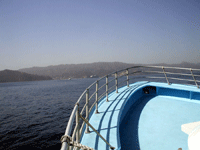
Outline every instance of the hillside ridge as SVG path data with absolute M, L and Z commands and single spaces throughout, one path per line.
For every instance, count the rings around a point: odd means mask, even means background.
M 74 64 L 69 64 L 53 65 L 45 67 L 36 67 L 19 69 L 19 71 L 22 71 L 28 73 L 37 75 L 50 76 L 51 78 L 58 79 L 78 78 L 98 77 L 101 77 L 112 72 L 130 67 L 137 65 L 145 65 L 143 64 L 131 64 L 120 62 L 94 62 L 94 63 Z M 163 66 L 182 67 L 184 67 L 189 68 L 187 67 L 196 68 L 200 68 L 200 63 L 195 64 L 193 63 L 183 62 L 179 64 L 167 64 L 163 63 L 157 64 L 150 64 L 148 65 Z
M 48 80 L 52 80 L 52 78 L 48 76 L 35 75 L 23 72 L 11 70 L 5 69 L 7 70 L 0 71 L 0 83 L 5 82 L 14 82 L 29 81 L 33 81 Z

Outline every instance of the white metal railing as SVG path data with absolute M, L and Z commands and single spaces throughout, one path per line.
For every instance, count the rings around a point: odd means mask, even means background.
M 157 81 L 158 80 L 164 79 L 167 83 L 169 85 L 172 83 L 190 84 L 195 85 L 198 89 L 199 87 L 200 80 L 197 79 L 200 78 L 200 69 L 183 68 L 177 67 L 150 66 L 135 66 L 121 70 L 115 72 L 107 75 L 99 79 L 89 86 L 82 94 L 75 105 L 68 122 L 66 129 L 65 134 L 61 139 L 62 145 L 61 150 L 70 150 L 74 148 L 79 150 L 80 149 L 92 149 L 80 143 L 80 139 L 85 125 L 85 133 L 90 134 L 89 127 L 108 145 L 109 145 L 110 149 L 114 149 L 114 147 L 110 145 L 102 136 L 89 122 L 89 115 L 95 105 L 96 107 L 95 113 L 98 113 L 98 102 L 106 95 L 106 101 L 110 101 L 109 100 L 108 96 L 110 92 L 114 90 L 118 93 L 118 88 L 124 84 L 129 87 L 131 81 L 142 79 L 143 80 L 148 78 L 149 81 L 153 79 Z M 81 103 L 85 104 L 80 112 L 80 105 Z M 82 101 L 85 97 L 85 103 Z M 82 119 L 82 123 L 81 125 L 80 119 Z M 91 97 L 89 94 L 92 92 Z M 127 79 L 123 79 L 124 76 Z M 73 126 L 75 120 L 75 126 Z M 73 131 L 71 135 L 71 133 L 73 127 Z

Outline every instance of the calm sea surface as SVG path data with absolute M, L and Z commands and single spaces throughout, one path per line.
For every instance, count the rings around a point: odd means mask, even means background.
M 65 129 L 70 115 L 75 104 L 79 97 L 86 88 L 97 79 L 91 78 L 89 79 L 58 80 L 42 81 L 22 82 L 4 83 L 0 83 L 0 149 L 7 150 L 16 150 L 26 148 L 30 148 L 48 150 L 54 148 L 59 150 L 61 146 L 60 139 L 63 134 L 64 136 Z

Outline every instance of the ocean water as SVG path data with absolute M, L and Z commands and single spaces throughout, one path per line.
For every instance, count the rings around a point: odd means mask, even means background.
M 83 79 L 61 80 L 38 81 L 26 82 L 0 83 L 0 149 L 7 150 L 17 150 L 25 148 L 33 148 L 36 150 L 43 149 L 41 150 L 60 149 L 61 145 L 60 140 L 61 136 L 64 135 L 65 129 L 70 115 L 75 104 L 79 97 L 86 88 L 97 79 L 91 78 L 89 79 Z

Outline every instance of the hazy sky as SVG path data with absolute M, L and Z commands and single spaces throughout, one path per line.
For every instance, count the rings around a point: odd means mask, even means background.
M 181 63 L 182 61 L 193 62 L 200 62 L 200 0 L 119 0 L 28 0 L 0 0 L 0 70 L 7 69 L 12 69 L 14 70 L 27 67 L 66 64 L 88 63 L 95 62 L 110 62 L 117 61 L 129 63 Z

